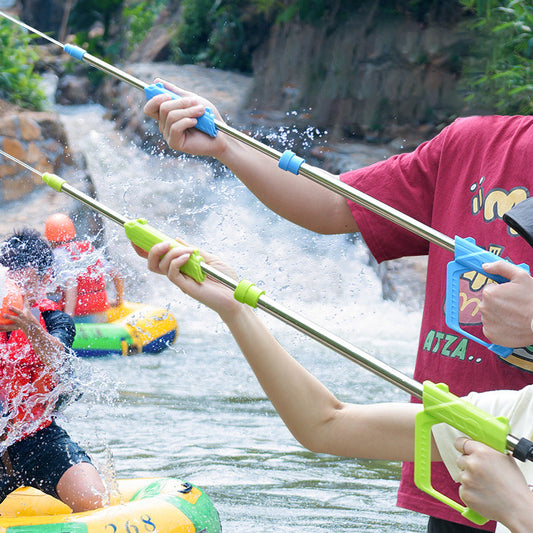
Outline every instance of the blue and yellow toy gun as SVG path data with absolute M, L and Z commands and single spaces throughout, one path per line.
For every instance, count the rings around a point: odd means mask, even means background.
M 210 136 L 215 137 L 220 131 L 246 144 L 278 161 L 279 167 L 289 172 L 302 175 L 339 194 L 359 205 L 393 222 L 417 235 L 454 253 L 454 260 L 449 263 L 447 268 L 446 323 L 453 330 L 483 345 L 503 358 L 507 357 L 513 352 L 512 348 L 499 346 L 477 337 L 461 328 L 459 319 L 460 303 L 459 283 L 461 275 L 470 271 L 476 271 L 499 283 L 509 281 L 498 276 L 490 275 L 482 270 L 482 264 L 502 259 L 498 256 L 479 247 L 472 238 L 449 237 L 356 189 L 339 181 L 334 175 L 305 163 L 306 161 L 289 150 L 281 153 L 216 119 L 211 110 L 207 108 L 205 114 L 199 118 L 195 127 Z M 180 96 L 168 90 L 161 84 L 148 84 L 124 71 L 90 54 L 81 48 L 68 44 L 64 44 L 1 11 L 0 16 L 44 38 L 60 47 L 73 58 L 83 61 L 143 91 L 148 99 L 160 94 L 166 94 L 177 100 Z M 523 263 L 520 266 L 529 272 L 529 267 Z

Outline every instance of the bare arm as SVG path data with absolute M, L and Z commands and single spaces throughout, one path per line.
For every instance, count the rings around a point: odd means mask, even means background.
M 358 230 L 345 198 L 301 176 L 289 173 L 279 168 L 275 160 L 240 142 L 221 132 L 214 139 L 195 129 L 196 119 L 204 113 L 206 107 L 210 107 L 216 115 L 218 120 L 222 120 L 218 112 L 210 102 L 192 93 L 187 92 L 165 81 L 165 86 L 183 97 L 177 100 L 171 100 L 168 96 L 160 95 L 149 100 L 144 109 L 145 113 L 159 122 L 159 128 L 169 146 L 176 150 L 195 155 L 205 155 L 215 157 L 231 170 L 252 192 L 261 201 L 271 209 L 283 217 L 299 225 L 319 233 L 329 234 L 354 232 Z
M 314 451 L 342 456 L 391 460 L 412 460 L 414 455 L 414 416 L 421 409 L 420 405 L 404 403 L 365 405 L 348 404 L 340 401 L 317 379 L 288 354 L 263 324 L 252 309 L 236 301 L 231 291 L 217 282 L 208 278 L 200 284 L 181 273 L 179 269 L 189 257 L 191 249 L 171 248 L 167 242 L 153 246 L 148 256 L 150 270 L 165 275 L 184 292 L 217 312 L 228 326 L 264 390 L 292 434 L 306 447 Z M 228 275 L 233 275 L 231 270 L 216 258 L 202 252 L 207 262 Z M 435 460 L 440 458 L 435 446 L 433 451 Z
M 114 285 L 116 296 L 115 300 L 111 304 L 112 307 L 118 307 L 122 305 L 123 301 L 124 285 L 124 281 L 122 275 L 116 267 L 111 267 L 109 274 L 111 278 Z
M 251 308 L 242 306 L 232 312 L 224 315 L 224 319 L 266 394 L 290 431 L 301 444 L 315 452 L 351 457 L 393 460 L 413 460 L 415 415 L 420 409 L 419 405 L 400 403 L 360 405 L 341 402 L 315 377 L 289 355 L 270 333 Z
M 74 316 L 77 302 L 78 294 L 77 283 L 75 279 L 71 279 L 73 280 L 69 280 L 63 290 L 64 298 L 64 312 L 70 316 Z
M 22 330 L 33 348 L 36 354 L 43 363 L 52 369 L 56 369 L 62 362 L 65 354 L 64 347 L 60 340 L 50 334 L 43 328 L 38 319 L 34 317 L 29 308 L 25 306 L 22 310 L 11 306 L 9 309 L 14 315 L 4 315 L 5 318 L 9 318 L 13 323 L 5 326 L 0 326 L 0 331 L 13 331 L 17 329 Z

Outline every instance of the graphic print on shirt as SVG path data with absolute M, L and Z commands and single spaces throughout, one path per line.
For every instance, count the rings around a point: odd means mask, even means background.
M 528 189 L 524 187 L 516 187 L 508 191 L 501 188 L 493 188 L 485 197 L 483 186 L 486 177 L 483 176 L 478 183 L 474 183 L 470 188 L 470 192 L 475 194 L 471 200 L 471 214 L 475 216 L 482 212 L 484 222 L 489 223 L 495 220 L 501 220 L 505 214 L 513 207 L 529 197 Z M 508 227 L 507 228 L 508 233 L 512 236 L 518 236 L 515 231 Z
M 498 220 L 502 220 L 504 214 L 513 207 L 529 197 L 529 191 L 524 187 L 516 187 L 508 191 L 501 188 L 493 188 L 485 195 L 483 185 L 486 177 L 482 177 L 478 183 L 474 183 L 470 188 L 470 192 L 475 194 L 471 200 L 471 212 L 472 216 L 482 215 L 484 223 L 489 224 Z M 481 325 L 481 317 L 479 310 L 483 287 L 488 283 L 494 282 L 481 273 L 473 271 L 462 274 L 460 285 L 460 324 L 465 325 Z M 504 255 L 504 247 L 497 244 L 490 244 L 487 248 L 490 252 L 503 259 L 508 259 Z M 507 227 L 508 234 L 513 237 L 519 236 L 515 231 Z
M 508 191 L 501 188 L 494 188 L 485 194 L 483 184 L 486 177 L 482 177 L 479 182 L 471 185 L 470 191 L 473 195 L 470 203 L 472 216 L 482 216 L 485 223 L 489 224 L 494 221 L 501 220 L 504 214 L 513 207 L 529 197 L 529 190 L 524 187 L 516 187 Z M 470 271 L 461 275 L 459 290 L 460 322 L 461 327 L 477 326 L 481 325 L 481 315 L 479 310 L 482 294 L 482 290 L 486 284 L 494 282 L 481 273 L 474 271 Z M 481 362 L 482 358 L 467 354 L 470 340 L 459 334 L 437 331 L 432 329 L 427 334 L 422 348 L 428 352 L 456 359 L 477 362 Z M 491 244 L 486 248 L 493 254 L 506 259 L 503 246 L 496 244 Z M 529 354 L 525 356 L 530 359 L 533 354 L 533 347 L 519 349 Z M 517 233 L 510 228 L 506 228 L 511 237 L 518 237 Z M 442 308 L 445 313 L 445 301 Z

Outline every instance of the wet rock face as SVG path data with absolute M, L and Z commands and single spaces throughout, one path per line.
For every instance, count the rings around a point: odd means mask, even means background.
M 460 32 L 454 23 L 435 21 L 423 24 L 408 17 L 392 14 L 388 17 L 380 17 L 374 0 L 359 10 L 355 10 L 344 22 L 333 27 L 323 24 L 316 25 L 299 23 L 279 24 L 273 27 L 268 42 L 257 50 L 254 56 L 254 84 L 252 90 L 252 104 L 263 110 L 283 110 L 309 108 L 313 123 L 321 128 L 327 128 L 339 138 L 391 135 L 390 129 L 404 125 L 437 124 L 462 111 L 464 103 L 457 87 L 460 74 L 460 64 L 469 44 L 464 32 Z
M 0 149 L 34 168 L 39 172 L 49 172 L 58 174 L 75 187 L 92 197 L 96 196 L 92 180 L 88 172 L 85 159 L 81 154 L 71 152 L 64 127 L 57 115 L 51 112 L 37 112 L 23 111 L 16 107 L 0 100 Z M 35 174 L 6 158 L 0 156 L 0 203 L 2 214 L 0 218 L 0 239 L 17 229 L 27 225 L 43 232 L 46 218 L 56 212 L 69 213 L 75 222 L 79 234 L 91 238 L 97 236 L 103 237 L 101 217 L 95 214 L 88 208 L 65 195 L 56 192 L 43 183 L 39 175 Z
M 55 115 L 51 113 L 23 112 L 19 113 L 8 113 L 0 116 L 0 145 L 1 149 L 42 172 L 53 172 L 58 170 L 61 165 L 65 163 L 69 155 L 66 137 L 63 127 Z M 19 199 L 30 193 L 39 187 L 43 187 L 39 176 L 23 172 L 20 166 L 1 158 L 0 163 L 0 201 L 7 202 Z
M 92 92 L 91 84 L 87 76 L 81 75 L 72 75 L 68 74 L 59 78 L 56 93 L 56 102 L 61 105 L 78 105 L 88 103 Z

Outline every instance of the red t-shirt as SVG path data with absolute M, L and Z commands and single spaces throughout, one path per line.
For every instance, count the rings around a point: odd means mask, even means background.
M 458 119 L 432 140 L 421 145 L 412 153 L 399 155 L 365 168 L 349 172 L 341 176 L 342 181 L 451 237 L 473 237 L 477 245 L 513 262 L 533 265 L 533 249 L 520 237 L 512 233 L 502 219 L 503 214 L 516 204 L 529 197 L 533 187 L 533 116 L 488 116 Z M 452 393 L 462 397 L 470 392 L 503 389 L 519 389 L 533 382 L 533 374 L 509 365 L 492 352 L 449 329 L 445 323 L 446 264 L 454 258 L 452 253 L 417 236 L 349 201 L 354 218 L 369 249 L 378 261 L 408 256 L 429 254 L 425 304 L 414 377 L 418 381 L 429 380 L 448 384 Z M 413 463 L 404 463 L 398 497 L 399 506 L 439 518 L 474 526 L 455 511 L 419 490 L 413 485 Z M 460 314 L 460 324 L 468 324 L 468 331 L 482 337 L 481 318 L 477 304 L 487 278 L 477 273 L 466 273 L 461 278 L 461 295 L 464 308 Z M 452 480 L 443 464 L 433 463 L 432 482 L 436 489 L 459 502 L 458 485 Z

